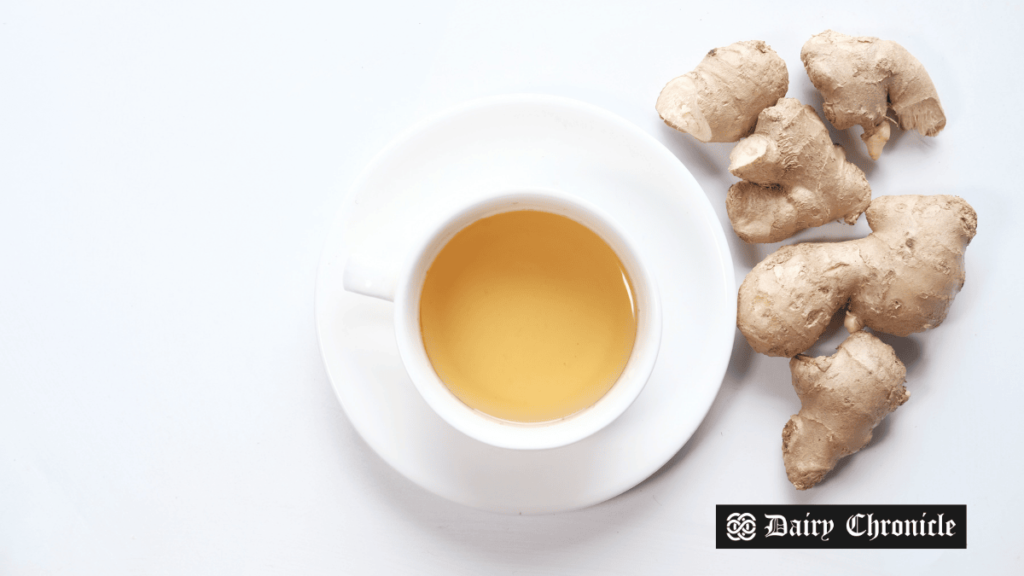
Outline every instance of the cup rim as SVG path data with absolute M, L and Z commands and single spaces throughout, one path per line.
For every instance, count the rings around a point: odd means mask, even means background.
M 579 198 L 557 190 L 530 188 L 499 192 L 463 205 L 438 221 L 424 236 L 401 270 L 396 286 L 394 319 L 396 338 L 403 364 L 419 394 L 435 413 L 454 428 L 481 442 L 502 448 L 525 450 L 552 449 L 577 442 L 606 427 L 624 413 L 640 394 L 652 372 L 659 352 L 662 328 L 660 294 L 654 277 L 637 247 L 619 224 L 593 205 Z M 632 352 L 619 378 L 609 391 L 591 406 L 556 420 L 532 423 L 517 422 L 500 419 L 468 406 L 452 393 L 436 373 L 426 353 L 419 325 L 419 299 L 426 271 L 440 251 L 455 234 L 473 222 L 498 213 L 532 209 L 563 215 L 586 226 L 609 244 L 623 264 L 631 280 L 638 313 L 637 333 Z

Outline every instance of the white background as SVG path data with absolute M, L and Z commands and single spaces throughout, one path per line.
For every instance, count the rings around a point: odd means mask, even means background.
M 0 575 L 103 574 L 791 574 L 1020 574 L 1024 508 L 1019 335 L 1021 171 L 1024 11 L 1010 2 L 891 3 L 750 2 L 662 3 L 530 2 L 335 3 L 327 2 L 0 3 Z M 785 360 L 754 354 L 739 335 L 720 394 L 697 433 L 660 472 L 624 495 L 585 510 L 539 517 L 504 516 L 468 509 L 427 493 L 389 468 L 362 442 L 335 399 L 318 354 L 313 317 L 313 289 L 320 251 L 345 192 L 374 154 L 412 122 L 475 97 L 516 92 L 554 93 L 603 106 L 660 139 L 692 171 L 717 209 L 733 250 L 737 281 L 776 246 L 745 246 L 730 230 L 724 208 L 730 144 L 701 144 L 662 125 L 653 104 L 664 83 L 694 67 L 710 48 L 746 39 L 764 39 L 788 62 L 791 96 L 821 108 L 798 58 L 803 41 L 826 29 L 898 40 L 926 64 L 942 98 L 949 124 L 936 139 L 897 133 L 877 163 L 866 158 L 856 130 L 832 135 L 866 172 L 875 194 L 957 194 L 979 212 L 978 235 L 967 251 L 967 283 L 941 328 L 907 338 L 887 338 L 907 365 L 912 398 L 877 429 L 876 440 L 809 492 L 797 492 L 787 481 L 781 460 L 781 428 L 798 407 Z M 716 503 L 944 503 L 968 505 L 967 550 L 730 551 L 714 549 Z M 860 237 L 869 232 L 862 218 L 855 228 L 833 223 L 790 240 Z M 844 336 L 838 329 L 813 350 L 827 354 Z

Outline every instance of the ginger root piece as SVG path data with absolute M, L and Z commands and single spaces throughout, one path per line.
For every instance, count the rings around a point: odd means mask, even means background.
M 759 115 L 755 133 L 737 144 L 730 156 L 730 173 L 745 180 L 730 187 L 726 201 L 727 211 L 734 230 L 740 238 L 749 243 L 759 242 L 766 243 L 781 241 L 804 229 L 840 219 L 852 225 L 867 208 L 871 200 L 871 190 L 864 174 L 857 166 L 845 160 L 845 154 L 841 146 L 832 143 L 828 130 L 812 107 L 803 105 L 797 99 L 783 98 L 774 106 L 765 109 Z
M 662 119 L 671 127 L 690 134 L 702 142 L 735 142 L 753 131 L 759 113 L 785 95 L 788 89 L 788 72 L 784 61 L 763 41 L 743 41 L 721 48 L 712 49 L 694 70 L 669 82 L 657 98 L 656 108 Z
M 893 109 L 900 127 L 905 130 L 913 129 L 926 136 L 934 136 L 945 127 L 945 117 L 934 85 L 923 65 L 902 46 L 894 42 L 871 37 L 855 37 L 828 30 L 811 38 L 801 49 L 801 59 L 813 85 L 823 96 L 823 110 L 828 120 L 841 131 L 858 123 L 864 130 L 862 138 L 872 159 L 877 160 L 890 135 L 889 120 L 886 116 L 889 106 Z
M 906 370 L 891 347 L 867 332 L 859 331 L 850 335 L 838 348 L 837 353 L 830 357 L 811 357 L 799 355 L 790 360 L 793 385 L 801 401 L 801 410 L 789 420 L 783 431 L 783 458 L 788 478 L 797 489 L 805 490 L 817 484 L 835 466 L 839 459 L 861 450 L 871 439 L 873 430 L 883 418 L 909 399 L 910 395 L 904 386 Z
M 737 325 L 754 350 L 772 356 L 792 357 L 813 345 L 838 310 L 848 307 L 847 324 L 852 329 L 867 326 L 874 330 L 899 336 L 904 336 L 938 326 L 945 318 L 952 301 L 964 284 L 964 251 L 976 232 L 977 218 L 975 211 L 965 200 L 955 196 L 938 195 L 934 196 L 890 196 L 873 199 L 865 215 L 873 233 L 862 239 L 832 243 L 806 243 L 782 247 L 752 269 L 739 289 Z

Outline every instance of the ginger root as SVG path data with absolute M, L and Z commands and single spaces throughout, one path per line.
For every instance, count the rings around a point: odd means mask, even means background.
M 848 307 L 847 326 L 853 331 L 863 326 L 889 334 L 904 336 L 938 326 L 945 318 L 952 301 L 964 284 L 964 251 L 976 232 L 977 215 L 967 202 L 956 196 L 892 196 L 876 198 L 865 213 L 873 233 L 862 239 L 833 243 L 807 243 L 782 247 L 752 269 L 739 289 L 737 325 L 755 351 L 772 356 L 792 357 L 810 347 L 824 331 L 834 314 L 844 307 Z
M 873 430 L 885 416 L 907 401 L 910 395 L 904 386 L 906 370 L 891 347 L 867 332 L 859 331 L 850 335 L 838 348 L 837 353 L 830 357 L 811 357 L 798 355 L 790 361 L 793 385 L 801 401 L 801 410 L 789 420 L 783 431 L 783 459 L 789 480 L 798 490 L 805 490 L 815 485 L 835 466 L 839 459 L 861 450 L 871 439 Z
M 783 98 L 774 106 L 767 108 L 760 113 L 754 134 L 738 143 L 730 155 L 730 173 L 745 180 L 730 187 L 726 201 L 727 211 L 734 230 L 747 243 L 760 242 L 767 243 L 781 241 L 804 229 L 840 219 L 852 225 L 867 208 L 871 200 L 871 190 L 864 174 L 857 166 L 845 160 L 845 154 L 841 146 L 832 143 L 828 130 L 812 107 L 803 105 L 797 99 Z
M 657 98 L 656 108 L 662 119 L 671 127 L 690 134 L 702 142 L 735 142 L 753 131 L 759 113 L 785 95 L 788 89 L 788 72 L 784 61 L 763 41 L 742 41 L 720 48 L 712 49 L 694 70 L 669 82 Z
M 871 37 L 855 37 L 828 30 L 811 38 L 801 49 L 801 59 L 813 85 L 823 96 L 823 110 L 828 120 L 840 131 L 859 124 L 865 129 L 862 138 L 872 159 L 877 160 L 890 135 L 889 120 L 886 116 L 889 106 L 893 109 L 900 127 L 905 130 L 915 129 L 924 136 L 935 136 L 945 125 L 945 117 L 934 85 L 923 65 L 902 46 L 894 42 Z

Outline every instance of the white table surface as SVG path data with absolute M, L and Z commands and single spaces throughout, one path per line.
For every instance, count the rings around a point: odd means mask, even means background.
M 1020 184 L 1024 42 L 1024 9 L 1010 2 L 914 4 L 870 1 L 830 6 L 820 2 L 620 3 L 519 1 L 514 3 L 224 2 L 7 2 L 0 5 L 0 575 L 241 574 L 900 574 L 1023 574 L 1024 510 L 1019 333 L 1022 237 L 1014 223 L 1024 206 Z M 701 144 L 662 125 L 653 107 L 665 82 L 691 69 L 711 47 L 754 38 L 766 40 L 790 66 L 790 95 L 821 108 L 798 58 L 803 41 L 826 28 L 898 40 L 926 64 L 942 98 L 949 125 L 936 139 L 905 132 L 894 137 L 877 163 L 868 160 L 855 133 L 833 133 L 867 174 L 875 194 L 960 194 L 979 213 L 979 232 L 967 253 L 967 281 L 946 322 L 935 331 L 889 340 L 906 363 L 912 399 L 882 424 L 873 443 L 811 491 L 798 492 L 787 482 L 780 453 L 781 428 L 798 407 L 785 360 L 756 355 L 739 336 L 721 391 L 695 437 L 656 475 L 618 498 L 581 511 L 534 517 L 505 516 L 469 509 L 431 495 L 392 470 L 362 442 L 335 399 L 318 354 L 313 318 L 313 289 L 321 248 L 347 189 L 376 152 L 411 123 L 448 107 L 481 96 L 523 91 L 561 95 L 597 104 L 633 122 L 665 144 L 693 173 L 715 205 L 734 252 L 736 281 L 776 246 L 745 246 L 730 230 L 724 207 L 730 144 Z M 732 503 L 966 503 L 969 529 L 967 550 L 715 550 L 714 505 Z M 788 241 L 859 237 L 869 232 L 863 219 L 854 228 L 832 223 Z M 814 349 L 828 354 L 843 336 L 838 330 Z

